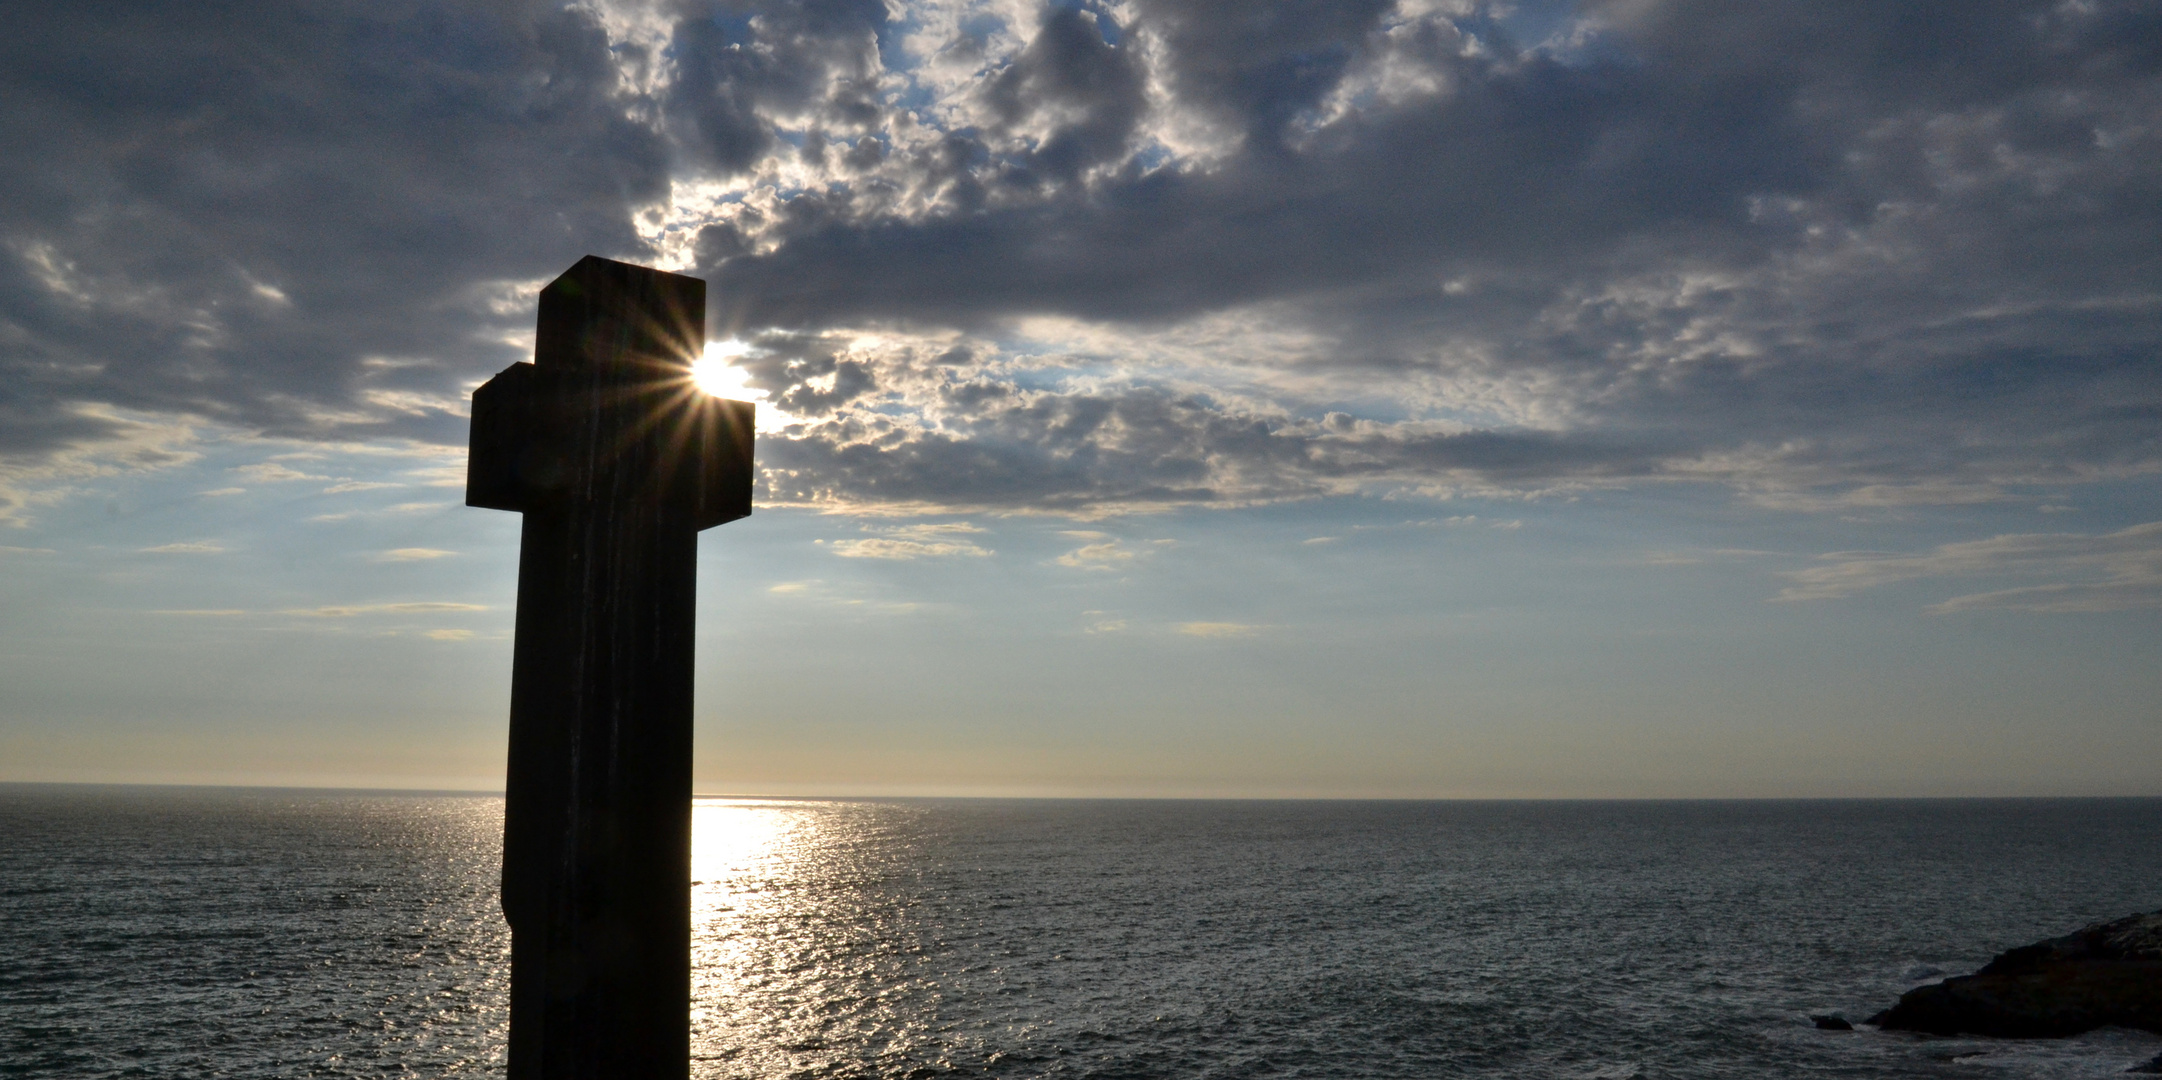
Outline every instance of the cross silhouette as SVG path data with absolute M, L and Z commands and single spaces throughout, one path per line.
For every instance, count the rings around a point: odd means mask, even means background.
M 706 396 L 691 382 L 691 363 L 704 346 L 705 284 L 698 279 L 588 256 L 541 291 L 534 363 L 512 365 L 473 392 L 467 505 L 523 512 L 510 718 L 501 903 L 512 932 L 510 1079 L 687 1076 L 689 1055 L 691 722 L 697 531 L 751 513 L 753 405 Z

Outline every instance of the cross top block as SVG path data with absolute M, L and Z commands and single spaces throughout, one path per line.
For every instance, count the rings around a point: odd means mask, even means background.
M 704 344 L 705 283 L 698 279 L 588 255 L 541 291 L 534 363 L 511 365 L 474 392 L 466 505 L 523 512 L 584 500 L 604 501 L 627 513 L 637 503 L 670 518 L 687 512 L 697 530 L 741 518 L 751 513 L 754 405 L 706 396 L 692 383 L 691 366 Z
M 587 255 L 540 292 L 535 363 L 545 367 L 577 367 L 638 362 L 665 368 L 681 367 L 681 376 L 688 377 L 690 363 L 703 351 L 706 283 L 698 279 Z

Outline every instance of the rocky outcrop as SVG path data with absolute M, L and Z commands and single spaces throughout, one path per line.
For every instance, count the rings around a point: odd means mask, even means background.
M 1869 1019 L 1882 1028 L 1946 1035 L 1965 1034 L 2005 1037 L 2061 1037 L 2112 1025 L 2162 1032 L 2162 911 L 2092 925 L 2075 933 L 2006 951 L 1973 975 L 1954 977 L 1907 992 L 1893 1007 Z

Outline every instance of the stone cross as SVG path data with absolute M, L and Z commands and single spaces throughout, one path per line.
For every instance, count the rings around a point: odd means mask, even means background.
M 501 904 L 512 932 L 510 1080 L 687 1076 L 689 1054 L 691 761 L 696 533 L 751 513 L 753 405 L 705 396 L 691 381 L 691 363 L 704 346 L 705 285 L 701 280 L 588 256 L 540 291 L 535 362 L 514 364 L 474 391 L 466 505 L 523 512 L 511 700 Z

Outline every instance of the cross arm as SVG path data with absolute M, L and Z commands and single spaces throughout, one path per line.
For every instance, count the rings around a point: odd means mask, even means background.
M 575 485 L 571 455 L 576 402 L 564 400 L 574 390 L 562 384 L 571 377 L 525 362 L 508 367 L 473 392 L 466 505 L 524 513 Z M 667 408 L 663 426 L 683 425 L 680 434 L 658 432 L 666 476 L 684 469 L 689 485 L 672 489 L 691 502 L 693 524 L 700 530 L 746 517 L 752 512 L 755 404 L 694 394 Z

